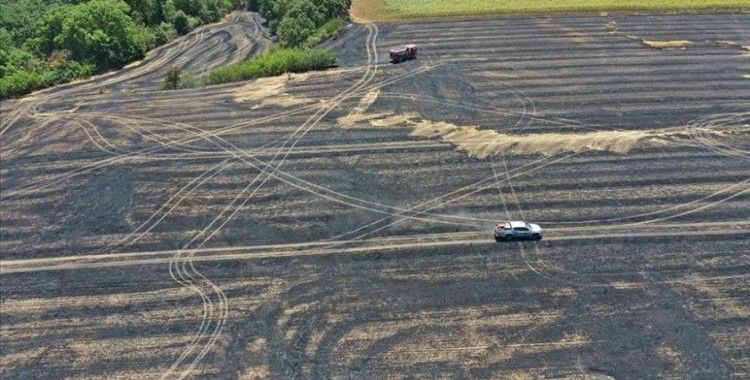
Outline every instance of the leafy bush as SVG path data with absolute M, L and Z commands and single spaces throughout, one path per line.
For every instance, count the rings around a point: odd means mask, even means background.
M 89 63 L 82 63 L 75 61 L 67 61 L 50 71 L 51 84 L 57 84 L 64 83 L 83 77 L 90 76 L 96 72 L 95 66 Z
M 194 88 L 203 85 L 202 79 L 196 76 L 193 73 L 185 71 L 182 75 L 180 79 L 179 88 Z
M 96 68 L 90 64 L 73 61 L 66 61 L 54 68 L 50 69 L 35 71 L 23 69 L 14 71 L 8 75 L 0 77 L 0 99 L 24 94 L 56 84 L 68 82 L 75 79 L 93 74 Z
M 154 46 L 158 46 L 164 44 L 169 41 L 176 37 L 178 34 L 174 26 L 170 23 L 165 22 L 161 22 L 158 26 L 151 27 L 151 32 L 153 35 L 153 42 Z
M 181 67 L 173 66 L 168 69 L 163 86 L 163 89 L 168 90 L 175 89 L 179 88 L 182 71 Z
M 183 35 L 189 33 L 190 29 L 189 20 L 187 16 L 184 11 L 180 10 L 175 13 L 175 14 L 172 20 L 175 29 L 178 34 Z
M 179 66 L 173 66 L 168 69 L 162 88 L 164 90 L 169 90 L 189 88 L 194 88 L 204 84 L 202 78 L 197 77 L 191 72 L 182 70 Z
M 25 70 L 21 70 L 5 76 L 0 77 L 0 98 L 5 98 L 26 93 L 45 87 L 48 82 L 43 76 L 42 74 Z
M 24 69 L 26 65 L 32 61 L 33 55 L 26 51 L 12 47 L 8 48 L 0 47 L 0 77 L 11 74 L 16 71 Z
M 277 75 L 289 72 L 301 72 L 326 69 L 335 64 L 336 60 L 335 54 L 329 51 L 321 49 L 310 49 L 304 50 L 287 48 L 274 50 L 259 56 L 253 59 L 213 70 L 209 75 L 208 82 L 213 84 L 237 81 Z

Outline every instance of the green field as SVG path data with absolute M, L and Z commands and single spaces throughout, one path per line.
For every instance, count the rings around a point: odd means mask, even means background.
M 359 17 L 375 20 L 385 19 L 458 15 L 483 15 L 503 13 L 575 12 L 596 11 L 620 11 L 635 10 L 658 11 L 714 9 L 718 10 L 729 9 L 750 9 L 750 0 L 579 0 L 529 0 L 523 1 L 497 0 L 354 0 L 353 11 L 357 12 Z

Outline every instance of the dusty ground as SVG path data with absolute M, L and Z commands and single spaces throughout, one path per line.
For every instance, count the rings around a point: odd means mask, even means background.
M 261 51 L 269 42 L 251 14 L 242 13 L 220 25 L 208 27 L 149 56 L 141 65 L 87 82 L 66 86 L 2 104 L 2 162 L 0 374 L 3 378 L 116 377 L 491 377 L 744 378 L 750 376 L 750 296 L 748 289 L 750 224 L 750 76 L 748 14 L 567 16 L 482 19 L 351 26 L 342 37 L 326 44 L 341 54 L 341 67 L 334 71 L 168 92 L 157 90 L 166 66 L 174 62 L 196 72 Z M 495 244 L 490 233 L 493 222 L 510 219 L 534 220 L 547 228 L 546 240 L 536 243 Z M 420 59 L 398 65 L 387 63 L 387 48 L 407 42 L 420 44 Z

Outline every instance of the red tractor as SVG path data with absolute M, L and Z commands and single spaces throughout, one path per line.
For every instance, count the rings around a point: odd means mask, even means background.
M 391 62 L 395 64 L 398 63 L 416 58 L 417 52 L 417 46 L 413 44 L 409 44 L 404 46 L 403 48 L 393 49 L 389 50 L 389 54 Z

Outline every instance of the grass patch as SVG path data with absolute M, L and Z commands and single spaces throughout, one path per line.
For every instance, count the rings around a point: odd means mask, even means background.
M 305 42 L 303 46 L 311 48 L 316 46 L 327 39 L 335 35 L 346 23 L 345 19 L 340 17 L 329 20 L 316 30 L 316 32 L 309 36 Z
M 750 9 L 750 2 L 746 0 L 529 0 L 523 1 L 513 0 L 464 0 L 460 1 L 450 0 L 354 0 L 352 7 L 355 16 L 367 19 L 376 20 L 421 17 L 432 17 L 458 15 L 484 15 L 508 13 L 576 12 L 599 11 L 662 11 L 695 10 Z
M 336 64 L 336 55 L 329 51 L 321 49 L 276 49 L 256 57 L 250 60 L 230 65 L 213 70 L 206 79 L 209 84 L 214 84 L 246 80 L 270 76 L 274 76 L 290 72 L 296 73 L 327 69 Z

